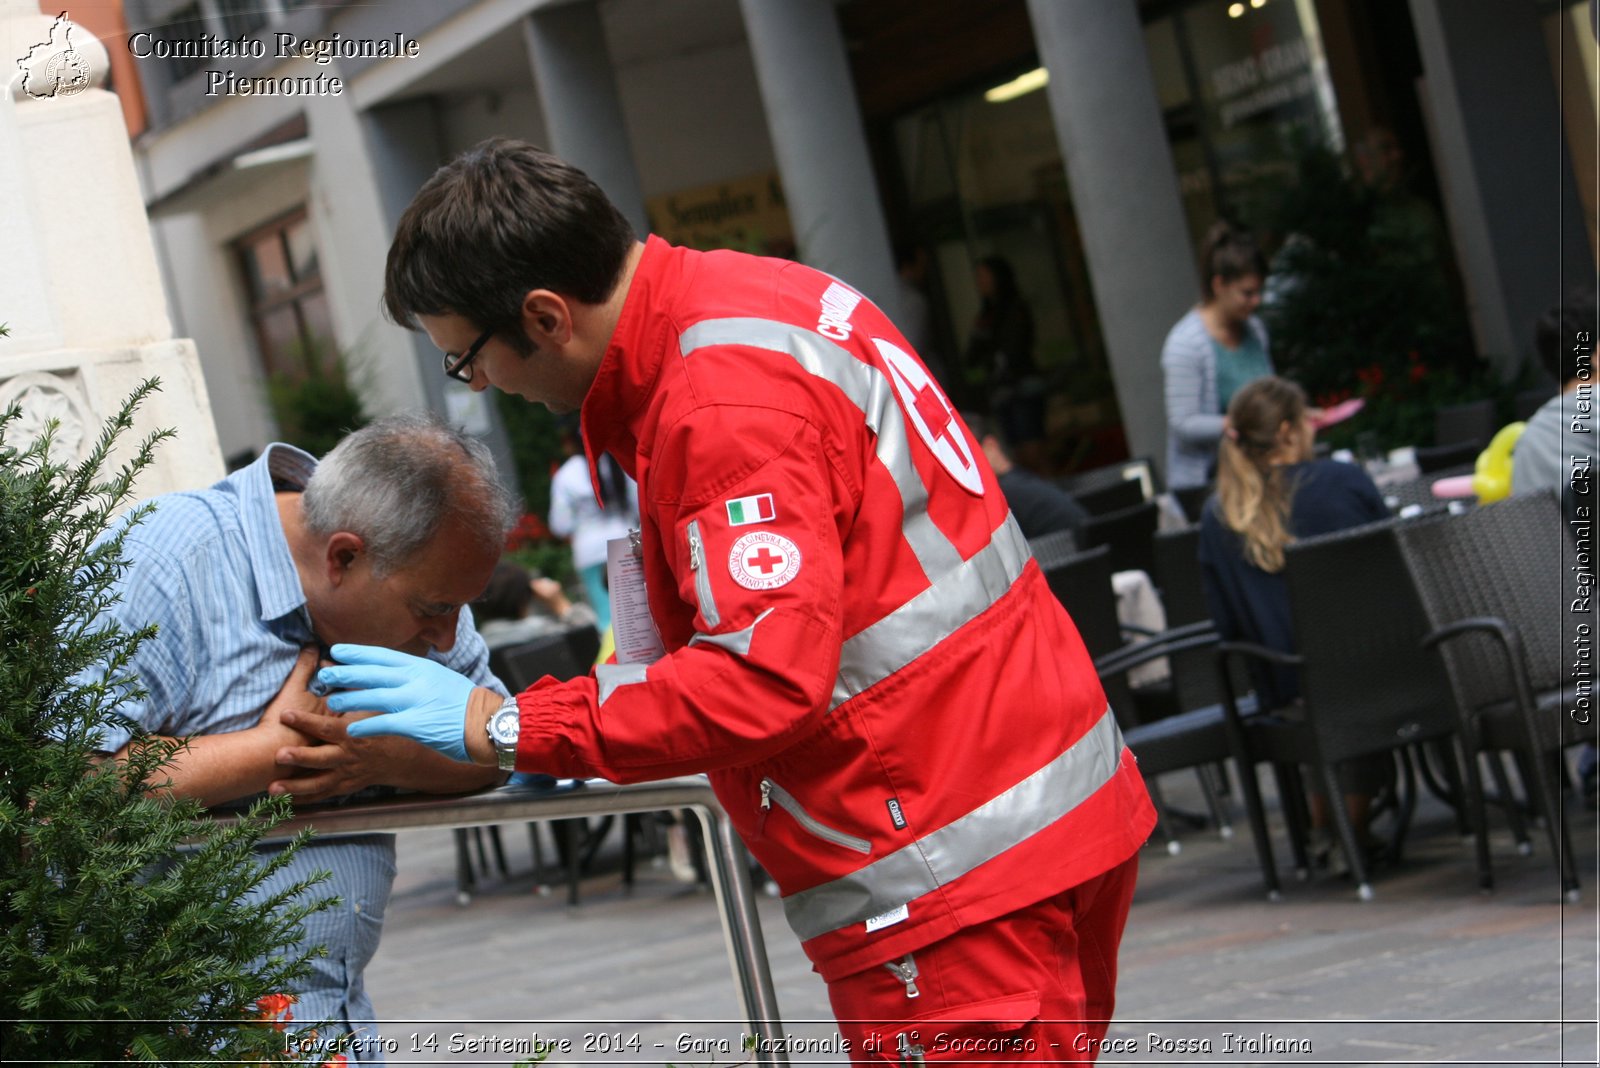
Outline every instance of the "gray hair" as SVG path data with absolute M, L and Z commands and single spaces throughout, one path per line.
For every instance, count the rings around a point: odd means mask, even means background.
M 431 542 L 448 519 L 460 520 L 483 546 L 500 549 L 516 515 L 511 496 L 501 484 L 492 454 L 480 439 L 455 428 L 432 412 L 414 411 L 383 417 L 345 437 L 321 460 L 303 490 L 302 509 L 307 530 L 322 538 L 344 530 L 361 536 L 379 577 L 395 572 Z

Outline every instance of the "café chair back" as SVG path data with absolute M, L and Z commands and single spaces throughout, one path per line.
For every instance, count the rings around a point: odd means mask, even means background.
M 1517 756 L 1532 807 L 1543 817 L 1565 896 L 1575 900 L 1580 886 L 1559 798 L 1565 749 L 1597 738 L 1594 715 L 1580 712 L 1577 681 L 1569 676 L 1571 641 L 1580 623 L 1594 628 L 1593 603 L 1583 612 L 1586 597 L 1575 581 L 1576 546 L 1569 537 L 1554 490 L 1499 501 L 1461 514 L 1434 517 L 1401 528 L 1400 546 L 1430 627 L 1425 642 L 1435 650 L 1460 713 L 1468 752 L 1490 752 L 1492 769 L 1505 790 L 1497 753 L 1509 752 Z M 1485 888 L 1492 884 L 1486 843 L 1480 839 L 1480 878 Z M 1515 804 L 1505 797 L 1519 844 L 1527 842 Z M 1481 790 L 1474 788 L 1472 798 L 1482 824 Z M 1469 765 L 1470 787 L 1476 787 L 1476 760 Z
M 1155 499 L 1145 500 L 1126 508 L 1099 515 L 1092 515 L 1076 532 L 1079 544 L 1085 549 L 1107 545 L 1111 551 L 1111 571 L 1142 570 L 1149 574 L 1154 572 L 1153 542 L 1159 525 L 1160 505 Z
M 1290 544 L 1285 567 L 1297 653 L 1286 654 L 1248 643 L 1222 643 L 1223 652 L 1297 667 L 1301 696 L 1297 704 L 1245 719 L 1238 711 L 1234 684 L 1226 669 L 1218 671 L 1228 717 L 1248 755 L 1240 776 L 1253 779 L 1255 762 L 1309 766 L 1331 802 L 1327 805 L 1362 901 L 1373 897 L 1363 849 L 1342 800 L 1338 768 L 1345 762 L 1392 753 L 1426 741 L 1449 741 L 1453 751 L 1458 722 L 1440 666 L 1419 647 L 1428 626 L 1400 553 L 1395 530 L 1402 520 L 1389 520 Z M 1278 894 L 1278 877 L 1256 790 L 1246 796 L 1268 894 Z M 1282 798 L 1297 868 L 1306 870 L 1298 796 Z M 1395 847 L 1404 831 L 1406 811 L 1398 822 Z
M 600 647 L 600 636 L 594 625 L 567 629 L 490 650 L 490 670 L 515 694 L 548 675 L 563 681 L 588 674 Z M 581 870 L 594 856 L 614 819 L 610 815 L 602 817 L 593 829 L 584 819 L 550 821 L 558 852 L 564 860 L 569 905 L 578 905 Z M 466 855 L 465 832 L 457 830 L 458 899 L 467 897 L 461 881 L 471 882 L 471 867 Z M 535 867 L 535 882 L 543 883 L 543 847 L 538 835 L 536 823 L 529 823 L 528 828 Z M 632 883 L 632 843 L 630 834 L 624 844 L 624 883 Z M 496 854 L 502 857 L 500 868 L 505 869 L 497 826 L 485 828 Z
M 1208 483 L 1203 485 L 1178 488 L 1173 491 L 1173 496 L 1188 521 L 1192 524 L 1199 524 L 1205 504 L 1214 491 L 1214 484 Z
M 1081 490 L 1069 490 L 1080 505 L 1092 516 L 1101 516 L 1121 511 L 1139 504 L 1145 500 L 1141 483 L 1135 479 L 1125 479 L 1106 483 Z
M 1075 537 L 1071 530 L 1062 530 L 1028 539 L 1028 547 L 1042 569 L 1046 570 L 1073 557 L 1078 551 Z
M 1220 709 L 1211 709 L 1211 721 L 1180 715 L 1149 723 L 1140 722 L 1137 703 L 1127 677 L 1131 670 L 1163 655 L 1212 646 L 1217 639 L 1206 621 L 1125 644 L 1117 615 L 1109 547 L 1102 546 L 1073 555 L 1044 570 L 1047 584 L 1073 620 L 1091 657 L 1126 741 L 1138 759 L 1161 818 L 1160 829 L 1171 853 L 1179 851 L 1155 777 L 1166 772 L 1198 767 L 1227 757 L 1227 745 L 1222 733 Z M 1220 827 L 1225 825 L 1217 800 L 1208 796 Z

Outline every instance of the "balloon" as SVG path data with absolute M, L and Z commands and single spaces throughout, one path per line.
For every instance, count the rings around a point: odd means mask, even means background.
M 1431 483 L 1430 489 L 1433 496 L 1440 499 L 1450 499 L 1470 497 L 1475 495 L 1474 482 L 1477 476 L 1473 475 L 1463 475 L 1440 479 Z
M 1520 421 L 1509 424 L 1496 433 L 1488 446 L 1477 458 L 1471 484 L 1480 504 L 1490 503 L 1509 496 L 1512 484 L 1513 450 L 1525 427 L 1525 423 Z

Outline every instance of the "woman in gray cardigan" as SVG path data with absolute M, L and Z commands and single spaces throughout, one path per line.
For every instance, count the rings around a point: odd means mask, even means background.
M 1170 330 L 1161 353 L 1168 432 L 1167 481 L 1170 488 L 1179 489 L 1207 484 L 1224 424 L 1224 413 L 1233 394 L 1249 381 L 1273 373 L 1266 328 L 1254 313 L 1260 304 L 1267 267 L 1264 257 L 1250 235 L 1220 221 L 1208 232 L 1201 257 L 1201 270 L 1205 283 L 1205 297 Z

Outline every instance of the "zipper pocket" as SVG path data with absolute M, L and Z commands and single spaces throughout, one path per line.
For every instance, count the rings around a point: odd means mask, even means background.
M 821 823 L 809 814 L 793 796 L 769 778 L 763 778 L 760 783 L 761 797 L 760 806 L 762 810 L 761 824 L 764 828 L 765 819 L 774 801 L 794 818 L 802 828 L 815 836 L 833 844 L 864 854 L 871 854 L 871 843 L 866 839 L 851 835 Z
M 695 576 L 695 589 L 700 613 L 707 627 L 714 628 L 720 624 L 720 613 L 716 605 L 709 572 L 706 564 L 699 520 L 695 519 L 686 524 L 690 567 Z

